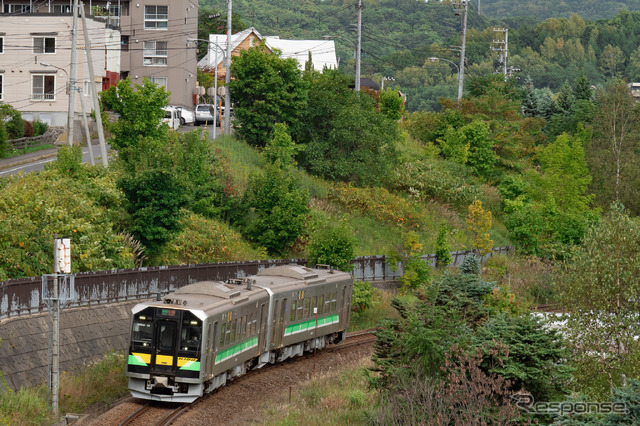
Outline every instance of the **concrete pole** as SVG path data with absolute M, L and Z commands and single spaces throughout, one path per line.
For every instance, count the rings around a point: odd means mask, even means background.
M 358 0 L 357 9 L 357 39 L 356 60 L 355 83 L 355 88 L 356 92 L 360 92 L 361 66 L 361 57 L 362 23 L 362 0 Z
M 468 4 L 468 0 L 462 0 L 464 4 L 463 25 L 462 39 L 461 50 L 459 71 L 458 100 L 459 101 L 461 100 L 463 92 L 464 69 L 465 59 L 466 37 L 467 18 Z
M 74 142 L 74 126 L 75 104 L 75 95 L 74 97 L 75 90 L 76 74 L 77 52 L 77 36 L 78 22 L 77 18 L 78 14 L 78 0 L 74 0 L 72 11 L 73 16 L 72 19 L 72 29 L 71 52 L 69 80 L 69 91 L 68 114 L 68 142 L 69 146 L 73 146 Z
M 508 28 L 505 28 L 505 36 L 504 53 L 503 74 L 506 81 L 507 75 L 507 66 L 508 46 Z
M 51 400 L 54 418 L 58 418 L 59 408 L 59 379 L 60 375 L 59 368 L 60 346 L 59 325 L 60 318 L 59 315 L 59 296 L 58 279 L 57 275 L 60 271 L 59 252 L 58 248 L 60 243 L 60 239 L 54 238 L 54 273 L 53 286 L 52 311 L 51 313 L 53 326 L 52 327 L 52 356 L 51 379 L 51 391 L 52 395 Z
M 91 165 L 95 165 L 95 160 L 93 152 L 93 149 L 91 141 L 91 137 L 89 129 L 88 122 L 86 115 L 86 112 L 83 93 L 78 88 L 78 94 L 80 98 L 82 113 L 83 120 L 85 131 L 87 144 L 89 152 L 90 160 Z
M 217 97 L 218 97 L 217 93 L 218 81 L 218 46 L 216 42 L 214 45 L 216 50 L 215 54 L 215 58 L 214 85 L 214 97 L 213 130 L 213 139 L 216 139 L 217 135 L 217 121 L 218 109 L 217 102 L 218 104 Z M 211 47 L 211 42 L 210 45 Z
M 95 77 L 91 52 L 91 46 L 89 38 L 88 31 L 84 9 L 84 4 L 81 2 L 81 15 L 83 24 L 85 47 L 89 71 L 89 77 L 90 81 L 89 84 L 93 101 L 97 126 L 102 163 L 104 167 L 108 167 L 108 161 L 107 157 L 106 144 L 104 136 L 104 132 L 102 124 L 101 113 L 98 97 L 97 90 L 95 86 Z
M 231 54 L 232 19 L 232 0 L 228 0 L 227 33 L 227 50 L 226 63 L 225 86 L 225 105 L 224 128 L 224 133 L 228 135 L 230 134 L 230 129 L 231 101 L 229 88 L 230 78 Z

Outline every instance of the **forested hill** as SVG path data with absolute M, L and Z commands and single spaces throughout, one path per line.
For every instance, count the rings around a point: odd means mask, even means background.
M 556 93 L 566 81 L 571 85 L 582 71 L 593 85 L 601 85 L 610 79 L 621 78 L 630 82 L 640 81 L 640 13 L 620 9 L 621 2 L 605 1 L 567 1 L 552 3 L 548 0 L 511 2 L 509 10 L 522 15 L 529 15 L 528 8 L 539 10 L 556 17 L 539 20 L 532 11 L 530 16 L 512 17 L 501 20 L 489 17 L 491 7 L 502 7 L 507 1 L 480 0 L 480 12 L 477 0 L 470 4 L 468 16 L 465 76 L 465 91 L 469 88 L 467 81 L 502 71 L 495 41 L 501 37 L 496 28 L 508 29 L 508 65 L 521 70 L 516 76 L 522 83 L 529 76 L 536 89 L 547 88 Z M 380 84 L 383 77 L 393 79 L 384 86 L 400 89 L 407 97 L 408 111 L 438 110 L 440 97 L 456 98 L 457 90 L 456 79 L 461 41 L 462 20 L 452 4 L 438 1 L 394 0 L 363 0 L 362 60 L 361 67 L 362 76 L 370 78 Z M 314 39 L 330 36 L 334 38 L 341 72 L 352 78 L 355 74 L 354 50 L 356 39 L 356 0 L 234 0 L 234 30 L 254 27 L 263 35 L 277 35 L 283 38 Z M 221 0 L 201 0 L 201 17 L 219 13 L 225 15 L 225 3 Z M 224 24 L 218 23 L 218 29 L 210 24 L 202 36 L 215 30 L 224 31 Z M 630 9 L 640 9 L 640 0 L 632 0 L 625 5 Z M 618 10 L 616 15 L 608 19 L 590 19 L 598 11 L 597 17 L 613 15 Z M 585 13 L 561 17 L 573 11 Z
M 640 11 L 640 0 L 566 0 L 562 1 L 550 0 L 525 0 L 521 1 L 505 0 L 473 0 L 471 4 L 478 5 L 482 14 L 499 19 L 514 17 L 530 17 L 540 21 L 549 18 L 568 18 L 571 14 L 575 13 L 587 20 L 608 19 L 614 16 L 621 10 Z

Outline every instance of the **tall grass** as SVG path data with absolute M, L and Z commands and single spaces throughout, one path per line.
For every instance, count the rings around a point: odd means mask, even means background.
M 124 374 L 126 363 L 124 354 L 120 352 L 111 352 L 98 361 L 89 364 L 74 374 L 63 372 L 60 377 L 59 404 L 59 410 L 61 414 L 72 412 L 80 412 L 93 404 L 101 402 L 108 403 L 115 398 L 128 394 L 127 379 Z M 0 393 L 0 425 L 26 425 L 49 424 L 55 422 L 49 406 L 49 392 L 46 384 L 33 387 L 27 387 L 14 391 L 4 388 Z
M 337 376 L 329 375 L 322 375 L 314 381 L 307 382 L 293 397 L 291 403 L 271 404 L 261 418 L 262 424 L 283 426 L 296 425 L 322 426 L 326 425 L 367 424 L 367 419 L 370 408 L 377 401 L 377 395 L 373 392 L 369 392 L 365 374 L 366 368 L 370 366 L 370 361 L 367 360 L 365 365 L 352 367 Z

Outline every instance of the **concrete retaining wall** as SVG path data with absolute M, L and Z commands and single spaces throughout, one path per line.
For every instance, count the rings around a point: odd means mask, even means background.
M 96 306 L 64 309 L 61 314 L 60 328 L 61 346 L 60 371 L 73 371 L 93 360 L 99 359 L 112 350 L 125 350 L 128 344 L 130 321 L 130 311 L 133 306 L 142 301 L 130 301 Z M 47 313 L 0 320 L 0 369 L 9 388 L 16 390 L 22 387 L 48 383 L 48 374 L 49 338 L 51 331 L 51 316 Z M 387 290 L 398 289 L 399 281 L 372 282 L 375 287 Z M 4 387 L 0 385 L 0 392 L 4 391 Z
M 98 359 L 112 350 L 122 350 L 127 348 L 130 323 L 130 309 L 141 301 L 131 301 L 104 305 L 62 310 L 60 324 L 61 348 L 60 371 L 72 371 L 94 360 Z M 22 387 L 48 383 L 48 365 L 49 339 L 51 327 L 49 313 L 0 320 L 0 369 L 9 388 L 16 390 Z M 0 386 L 0 392 L 4 391 L 4 386 Z

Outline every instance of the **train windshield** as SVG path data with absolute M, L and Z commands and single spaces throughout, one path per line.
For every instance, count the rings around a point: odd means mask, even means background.
M 134 350 L 147 349 L 151 349 L 153 333 L 153 310 L 149 309 L 146 309 L 134 316 L 131 341 L 132 347 Z
M 189 312 L 184 312 L 181 329 L 180 348 L 181 351 L 185 351 L 196 352 L 200 350 L 201 341 L 202 323 L 198 318 Z

